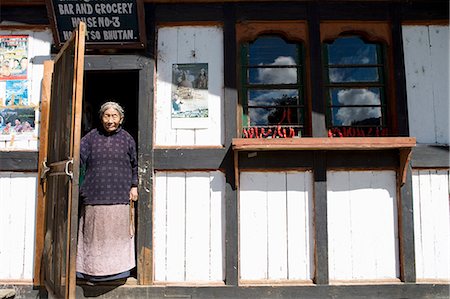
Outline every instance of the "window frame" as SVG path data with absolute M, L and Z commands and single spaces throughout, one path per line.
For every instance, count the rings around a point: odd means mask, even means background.
M 306 87 L 304 82 L 305 74 L 305 47 L 302 43 L 289 41 L 279 34 L 264 34 L 257 36 L 255 40 L 240 44 L 241 62 L 241 74 L 242 108 L 242 130 L 247 127 L 253 127 L 250 123 L 249 109 L 288 108 L 292 108 L 297 110 L 297 118 L 298 122 L 290 127 L 297 127 L 304 132 L 305 128 L 305 121 L 307 116 L 305 112 L 306 107 L 305 102 Z M 274 66 L 264 65 L 260 66 L 249 63 L 249 55 L 251 44 L 261 38 L 277 38 L 281 39 L 288 44 L 294 45 L 298 62 L 294 65 L 272 65 Z M 275 90 L 288 90 L 297 91 L 297 99 L 296 104 L 283 105 L 274 103 L 274 105 L 249 105 L 249 93 L 252 91 Z M 251 69 L 270 69 L 268 68 L 281 69 L 295 69 L 297 77 L 295 83 L 252 83 L 249 79 L 249 73 Z M 267 127 L 278 126 L 274 124 L 268 124 Z M 258 125 L 253 126 L 258 128 Z
M 329 93 L 333 86 L 335 87 L 353 85 L 346 82 L 343 84 L 330 84 L 328 74 L 326 71 L 328 64 L 325 51 L 325 44 L 336 41 L 339 38 L 349 36 L 356 36 L 366 43 L 377 44 L 379 47 L 378 51 L 382 69 L 379 73 L 383 81 L 377 84 L 367 83 L 360 84 L 361 86 L 380 87 L 380 104 L 376 107 L 381 107 L 382 119 L 382 124 L 379 126 L 388 130 L 377 134 L 376 129 L 370 137 L 394 136 L 398 136 L 398 121 L 396 113 L 395 90 L 395 86 L 393 80 L 394 76 L 392 52 L 392 33 L 388 22 L 363 22 L 323 21 L 320 25 L 320 29 L 321 35 L 320 39 L 322 54 L 322 71 L 323 81 L 322 86 L 325 111 L 325 125 L 329 135 L 339 137 L 338 132 L 332 132 L 331 106 Z M 345 128 L 356 128 L 348 137 L 367 137 L 357 130 L 358 126 L 349 125 Z M 343 127 L 345 126 L 334 126 L 337 127 Z M 357 84 L 352 84 L 356 87 Z
M 265 84 L 263 88 L 258 88 L 264 85 L 253 84 L 258 87 L 253 90 L 273 89 L 275 87 L 281 89 L 283 85 L 293 90 L 294 85 L 300 98 L 295 108 L 303 110 L 302 136 L 311 136 L 311 109 L 310 82 L 308 43 L 308 31 L 306 21 L 289 21 L 273 22 L 255 21 L 257 22 L 236 23 L 237 55 L 238 59 L 237 64 L 237 76 L 239 84 L 238 92 L 237 125 L 237 136 L 242 137 L 243 135 L 244 122 L 248 116 L 244 115 L 248 99 L 246 92 L 250 89 L 247 87 L 252 85 L 247 83 L 244 69 L 249 70 L 243 60 L 245 53 L 244 46 L 256 41 L 258 37 L 271 36 L 275 36 L 281 38 L 287 43 L 295 43 L 301 48 L 297 53 L 301 54 L 298 58 L 303 60 L 295 67 L 302 69 L 296 73 L 302 76 L 297 78 L 297 83 L 293 84 Z

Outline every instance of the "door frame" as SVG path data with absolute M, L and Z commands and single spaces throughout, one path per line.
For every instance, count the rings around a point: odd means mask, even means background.
M 152 198 L 153 154 L 153 100 L 154 60 L 144 56 L 138 55 L 85 55 L 84 71 L 138 71 L 139 82 L 138 83 L 138 131 L 137 150 L 138 158 L 139 198 L 137 205 L 137 224 L 136 235 L 137 243 L 136 247 L 137 257 L 137 280 L 139 285 L 148 285 L 152 283 L 153 279 L 153 250 L 152 203 Z

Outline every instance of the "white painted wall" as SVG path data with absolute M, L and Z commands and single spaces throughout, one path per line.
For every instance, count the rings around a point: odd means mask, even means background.
M 0 30 L 0 35 L 28 35 L 28 60 L 29 60 L 27 77 L 28 85 L 28 93 L 30 106 L 35 108 L 35 113 L 36 129 L 31 135 L 25 133 L 15 135 L 13 139 L 11 135 L 2 135 L 0 127 L 0 150 L 38 150 L 39 120 L 39 108 L 41 93 L 41 83 L 43 76 L 43 61 L 50 58 L 50 49 L 52 41 L 52 35 L 51 30 L 32 31 L 28 30 Z M 0 81 L 0 97 L 3 97 L 6 89 L 6 85 L 5 81 Z M 0 109 L 4 109 L 6 107 L 0 107 Z
M 395 279 L 399 277 L 399 264 L 396 193 L 396 171 L 327 171 L 328 221 L 329 271 L 330 281 L 337 280 L 362 280 Z
M 449 170 L 418 170 L 413 170 L 413 199 L 414 221 L 415 244 L 416 266 L 416 275 L 418 280 L 441 280 L 450 281 L 450 232 L 449 187 Z
M 159 27 L 157 35 L 157 60 L 155 112 L 155 146 L 200 146 L 222 146 L 224 138 L 223 92 L 224 88 L 223 65 L 223 29 L 218 26 L 180 26 L 176 27 Z M 172 107 L 171 98 L 172 66 L 177 63 L 208 63 L 208 90 L 209 112 L 209 123 L 206 128 L 192 129 L 181 129 L 172 127 L 171 116 Z
M 185 282 L 200 283 L 223 282 L 224 278 L 224 264 L 225 252 L 224 248 L 225 232 L 225 175 L 219 171 L 211 171 L 209 172 L 156 172 L 154 186 L 154 278 L 156 283 Z
M 403 38 L 405 62 L 407 93 L 410 135 L 416 137 L 418 143 L 431 144 L 449 144 L 449 108 L 450 102 L 449 87 L 450 83 L 449 72 L 449 26 L 432 25 L 409 26 L 404 25 L 403 27 Z
M 267 281 L 281 281 L 312 280 L 314 271 L 313 252 L 313 239 L 312 171 L 291 171 L 289 172 L 241 172 L 240 177 L 239 206 L 239 241 L 240 261 L 239 265 L 241 282 L 250 281 L 258 281 L 263 283 Z
M 37 173 L 4 172 L 0 172 L 0 281 L 31 281 L 33 273 L 34 238 L 35 228 L 35 212 L 37 181 Z

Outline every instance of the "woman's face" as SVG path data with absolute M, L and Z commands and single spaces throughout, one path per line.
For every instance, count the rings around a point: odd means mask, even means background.
M 108 108 L 103 114 L 102 118 L 102 122 L 104 129 L 108 132 L 113 132 L 118 129 L 122 121 L 122 117 L 120 115 L 118 111 L 113 108 Z

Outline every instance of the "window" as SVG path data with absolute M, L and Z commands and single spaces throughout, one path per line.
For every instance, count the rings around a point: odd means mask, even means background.
M 340 37 L 330 42 L 323 42 L 325 95 L 327 104 L 327 127 L 329 131 L 329 136 L 351 137 L 384 136 L 388 135 L 387 121 L 386 90 L 386 81 L 385 77 L 386 65 L 384 57 L 384 46 L 380 43 L 365 42 L 360 36 L 353 35 Z
M 305 97 L 304 76 L 304 51 L 300 43 L 290 42 L 277 35 L 260 35 L 254 41 L 242 43 L 241 51 L 242 107 L 243 111 L 242 124 L 242 138 L 284 138 L 304 135 L 305 117 Z

